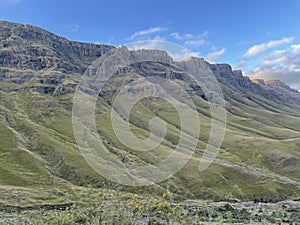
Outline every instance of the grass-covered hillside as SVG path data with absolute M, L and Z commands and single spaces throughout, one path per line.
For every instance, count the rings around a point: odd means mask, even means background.
M 138 63 L 122 69 L 107 83 L 97 101 L 96 114 L 97 131 L 103 143 L 124 165 L 149 165 L 160 161 L 171 154 L 179 140 L 181 126 L 178 114 L 172 104 L 160 98 L 146 98 L 138 102 L 131 111 L 129 121 L 132 132 L 138 137 L 145 138 L 149 136 L 149 121 L 156 116 L 166 123 L 167 131 L 163 142 L 154 150 L 145 152 L 134 151 L 122 144 L 113 131 L 111 120 L 111 104 L 120 90 L 132 81 L 147 79 L 156 76 L 165 79 L 170 83 L 183 88 L 193 102 L 201 125 L 199 129 L 200 134 L 195 153 L 184 168 L 164 182 L 144 187 L 123 186 L 106 179 L 94 171 L 84 159 L 79 151 L 73 134 L 72 117 L 73 98 L 76 86 L 85 70 L 93 61 L 114 47 L 72 42 L 35 27 L 0 21 L 0 28 L 0 187 L 3 194 L 0 200 L 0 205 L 26 205 L 66 203 L 71 194 L 73 185 L 85 187 L 102 188 L 111 188 L 130 193 L 159 196 L 166 192 L 170 192 L 174 199 L 231 200 L 240 201 L 253 200 L 274 201 L 300 198 L 300 94 L 296 91 L 283 86 L 279 88 L 268 84 L 256 84 L 236 71 L 232 71 L 230 65 L 208 65 L 220 84 L 226 103 L 227 120 L 225 137 L 217 157 L 205 171 L 199 172 L 199 163 L 207 146 L 211 127 L 211 118 L 209 98 L 182 68 L 180 63 L 169 64 L 150 62 Z M 140 82 L 134 91 L 139 92 L 152 87 Z M 118 119 L 122 120 L 122 116 L 117 114 Z

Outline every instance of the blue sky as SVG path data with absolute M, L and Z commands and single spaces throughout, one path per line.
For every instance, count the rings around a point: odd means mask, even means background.
M 235 69 L 243 69 L 244 73 L 252 78 L 281 79 L 300 91 L 300 0 L 198 0 L 190 1 L 148 0 L 118 1 L 112 0 L 108 1 L 96 0 L 77 1 L 61 0 L 0 0 L 0 19 L 35 25 L 72 40 L 97 43 L 111 44 L 117 46 L 135 41 L 152 39 L 173 42 L 183 46 L 188 49 L 187 53 L 204 58 L 211 62 L 223 62 L 231 64 Z

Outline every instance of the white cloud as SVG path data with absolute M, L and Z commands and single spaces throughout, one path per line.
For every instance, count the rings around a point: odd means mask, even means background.
M 293 53 L 296 55 L 300 56 L 300 44 L 296 44 L 298 45 L 294 45 L 290 46 L 293 48 Z
M 278 40 L 271 40 L 271 41 L 256 45 L 253 46 L 249 48 L 248 49 L 245 53 L 244 56 L 244 58 L 247 58 L 252 57 L 262 52 L 263 52 L 268 49 L 276 47 L 283 44 L 287 44 L 293 41 L 295 39 L 292 37 L 288 37 L 290 38 L 285 38 Z
M 74 23 L 72 23 L 69 27 L 72 32 L 75 32 L 79 30 L 80 26 L 78 24 Z
M 147 35 L 155 33 L 161 32 L 165 30 L 167 30 L 167 28 L 156 26 L 158 27 L 153 27 L 148 29 L 135 32 L 135 33 L 128 38 L 128 40 L 133 40 L 138 37 L 141 36 Z
M 184 42 L 184 46 L 185 45 L 193 47 L 198 47 L 203 45 L 207 42 L 203 39 L 198 39 L 200 40 L 189 40 Z
M 299 48 L 300 50 L 300 44 L 296 44 L 298 45 L 293 45 L 286 49 L 280 50 L 276 50 L 272 52 L 268 55 L 264 57 L 262 63 L 251 71 L 247 71 L 244 73 L 252 78 L 259 78 L 267 80 L 279 79 L 290 85 L 292 87 L 300 91 L 300 53 Z
M 161 36 L 158 35 L 153 38 L 150 40 L 161 41 L 165 41 L 165 38 Z
M 276 80 L 277 79 L 283 81 L 287 84 L 291 86 L 293 88 L 297 90 L 300 90 L 300 71 L 289 71 L 283 68 L 279 68 L 277 69 L 273 69 L 267 70 L 261 69 L 257 69 L 253 71 L 247 72 L 246 75 L 251 77 L 253 79 Z
M 172 58 L 176 61 L 184 60 L 192 56 L 195 57 L 196 57 L 200 58 L 200 54 L 199 52 L 195 52 L 187 49 L 185 48 L 180 51 L 181 52 L 175 53 L 169 53 Z
M 298 52 L 294 51 L 292 45 L 291 48 L 284 50 L 278 50 L 274 51 L 265 57 L 264 58 L 261 66 L 260 67 L 267 69 L 283 68 L 289 71 L 300 71 L 300 55 L 294 54 Z
M 177 32 L 172 33 L 170 35 L 174 38 L 178 40 L 183 40 L 190 39 L 194 37 L 194 35 L 187 33 L 183 35 L 181 35 Z
M 217 59 L 225 53 L 226 49 L 224 48 L 221 49 L 221 50 L 210 53 L 205 57 L 206 60 L 210 62 L 216 62 Z
M 180 34 L 177 32 L 171 33 L 170 36 L 177 40 L 184 41 L 183 43 L 185 46 L 194 47 L 198 47 L 202 46 L 208 42 L 207 40 L 208 32 L 206 31 L 201 34 L 195 35 L 188 33 L 184 34 Z
M 175 61 L 184 60 L 192 56 L 196 57 L 200 57 L 200 56 L 199 52 L 195 52 L 176 44 L 170 42 L 162 41 L 158 39 L 157 40 L 141 41 L 136 42 L 127 44 L 126 46 L 131 50 L 148 49 L 154 49 L 163 50 L 167 52 L 173 59 Z

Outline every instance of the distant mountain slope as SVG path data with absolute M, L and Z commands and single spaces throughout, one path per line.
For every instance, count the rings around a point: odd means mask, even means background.
M 29 25 L 25 25 L 3 21 L 0 21 L 0 63 L 1 67 L 0 76 L 0 81 L 9 83 L 9 85 L 1 85 L 0 89 L 7 91 L 12 90 L 24 90 L 33 89 L 45 93 L 51 93 L 70 88 L 75 84 L 71 81 L 77 79 L 79 75 L 83 73 L 89 64 L 106 52 L 115 47 L 104 45 L 100 45 L 70 41 L 62 37 L 57 36 L 40 28 Z
M 110 105 L 117 92 L 133 80 L 143 79 L 158 76 L 165 79 L 170 83 L 184 88 L 195 104 L 201 124 L 199 143 L 194 156 L 182 170 L 163 183 L 143 188 L 119 187 L 128 191 L 160 193 L 167 189 L 178 197 L 221 200 L 228 198 L 237 198 L 242 200 L 263 199 L 268 200 L 295 199 L 300 197 L 300 94 L 279 81 L 267 82 L 259 80 L 253 81 L 242 75 L 241 71 L 233 71 L 229 65 L 225 64 L 212 65 L 199 58 L 193 58 L 180 62 L 175 62 L 163 51 L 145 51 L 145 54 L 157 54 L 171 63 L 169 64 L 150 62 L 136 63 L 119 70 L 100 94 L 96 112 L 97 129 L 104 143 L 125 165 L 146 165 L 157 162 L 173 151 L 172 147 L 177 144 L 181 125 L 174 107 L 162 99 L 146 99 L 137 103 L 130 117 L 131 128 L 138 136 L 145 137 L 149 134 L 149 121 L 157 116 L 166 122 L 168 129 L 165 139 L 153 152 L 134 152 L 120 142 L 114 133 L 110 121 Z M 33 26 L 0 21 L 0 161 L 0 184 L 32 187 L 53 182 L 54 177 L 59 177 L 78 185 L 92 185 L 96 187 L 116 187 L 117 185 L 106 180 L 90 168 L 81 155 L 77 148 L 72 129 L 72 103 L 75 90 L 81 76 L 92 62 L 115 47 L 112 46 L 73 42 Z M 218 156 L 206 171 L 199 172 L 198 165 L 207 143 L 211 127 L 208 97 L 190 78 L 186 71 L 197 69 L 200 78 L 206 79 L 202 73 L 204 64 L 209 66 L 220 84 L 226 101 L 227 119 L 227 126 L 225 138 Z M 152 88 L 141 83 L 137 92 L 145 88 Z

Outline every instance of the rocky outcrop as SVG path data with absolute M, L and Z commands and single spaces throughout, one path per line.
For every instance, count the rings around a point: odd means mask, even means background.
M 147 50 L 141 49 L 143 50 L 132 51 L 131 53 L 133 58 L 138 61 L 145 61 L 150 58 L 154 58 L 158 61 L 166 62 L 167 64 L 171 64 L 173 63 L 173 59 L 169 56 L 167 52 L 160 50 Z
M 76 90 L 77 84 L 75 83 L 71 83 L 67 84 L 60 84 L 55 88 L 53 92 L 53 96 L 57 96 L 65 94 L 74 92 L 75 88 Z
M 203 59 L 191 57 L 187 60 L 179 62 L 174 63 L 184 71 L 189 72 L 197 71 L 197 76 L 200 83 L 207 84 L 213 84 L 213 81 L 208 82 L 213 76 L 216 78 L 222 89 L 225 99 L 229 100 L 234 99 L 237 101 L 241 101 L 242 98 L 246 98 L 251 99 L 253 94 L 257 95 L 261 95 L 273 101 L 275 100 L 292 102 L 295 103 L 300 104 L 300 95 L 298 91 L 291 88 L 283 82 L 277 80 L 275 81 L 265 81 L 261 79 L 252 80 L 248 77 L 243 75 L 242 70 L 232 70 L 231 66 L 227 64 L 210 64 Z M 210 91 L 215 87 L 209 87 Z
M 265 81 L 262 79 L 252 79 L 252 82 L 256 84 L 265 85 Z
M 265 84 L 269 87 L 273 89 L 276 89 L 280 91 L 280 90 L 284 90 L 294 92 L 298 92 L 297 90 L 293 89 L 285 83 L 279 80 L 268 80 L 264 82 L 266 83 Z
M 243 74 L 242 70 L 233 70 L 233 73 L 238 76 L 242 77 L 243 75 Z
M 78 61 L 83 62 L 88 64 L 91 63 L 91 59 L 95 59 L 99 57 L 114 47 L 112 46 L 95 44 L 85 43 L 70 41 L 65 38 L 58 36 L 40 28 L 30 25 L 25 25 L 16 23 L 12 23 L 4 21 L 0 21 L 0 42 L 1 40 L 0 48 L 3 49 L 12 50 L 9 52 L 19 53 L 23 53 L 30 56 L 51 57 L 56 56 L 65 57 L 72 60 L 73 62 Z
M 83 43 L 71 41 L 34 26 L 0 21 L 0 81 L 6 85 L 0 85 L 0 90 L 8 91 L 33 90 L 57 96 L 62 94 L 74 92 L 77 84 L 80 77 L 91 63 L 104 54 L 115 48 L 113 46 Z M 232 99 L 239 100 L 244 97 L 249 98 L 253 94 L 259 94 L 271 99 L 279 99 L 300 103 L 299 93 L 282 82 L 277 80 L 273 81 L 251 80 L 247 77 L 239 70 L 232 70 L 231 66 L 227 64 L 210 64 L 201 58 L 191 57 L 185 61 L 175 62 L 165 51 L 157 50 L 147 50 L 129 51 L 125 46 L 120 46 L 117 51 L 125 56 L 130 57 L 131 61 L 143 61 L 143 63 L 136 63 L 133 65 L 120 68 L 117 74 L 137 73 L 145 77 L 150 76 L 157 76 L 172 80 L 176 79 L 186 82 L 186 89 L 189 94 L 198 94 L 205 99 L 210 99 L 200 90 L 206 88 L 209 90 L 213 90 L 215 82 L 212 80 L 216 79 L 222 90 L 226 99 Z M 198 82 L 187 81 L 188 74 L 196 74 Z M 151 58 L 164 63 L 144 62 Z M 203 84 L 209 85 L 206 87 Z
M 45 93 L 53 93 L 58 94 L 59 90 L 63 90 L 67 89 L 69 92 L 72 85 L 68 85 L 62 89 L 63 83 L 66 79 L 75 79 L 82 74 L 91 63 L 106 52 L 114 48 L 113 46 L 84 43 L 71 41 L 34 26 L 15 23 L 11 23 L 6 21 L 0 21 L 0 81 L 9 83 L 4 88 L 0 87 L 1 90 L 22 90 L 33 89 Z M 11 86 L 11 83 L 16 84 Z

